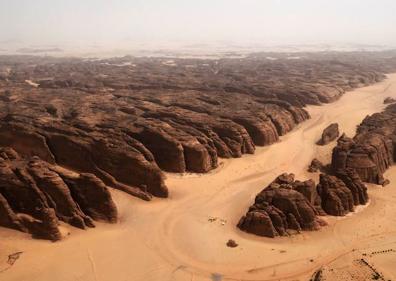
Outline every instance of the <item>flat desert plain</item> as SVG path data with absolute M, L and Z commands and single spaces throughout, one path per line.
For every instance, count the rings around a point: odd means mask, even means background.
M 366 115 L 381 111 L 384 107 L 383 101 L 385 97 L 396 97 L 396 74 L 390 74 L 386 80 L 380 83 L 348 92 L 336 102 L 320 106 L 311 106 L 307 108 L 312 118 L 304 122 L 279 142 L 268 147 L 258 148 L 254 155 L 245 155 L 240 159 L 223 160 L 217 169 L 207 174 L 167 174 L 167 184 L 170 190 L 170 198 L 145 202 L 111 188 L 113 196 L 119 210 L 119 223 L 112 225 L 98 223 L 96 230 L 84 231 L 65 225 L 61 226 L 68 237 L 57 243 L 31 239 L 29 235 L 4 228 L 0 228 L 0 280 L 9 281 L 78 281 L 121 281 L 214 280 L 309 280 L 314 272 L 321 268 L 326 280 L 370 280 L 377 271 L 382 273 L 385 280 L 395 280 L 396 269 L 393 265 L 396 259 L 396 224 L 392 222 L 396 216 L 396 167 L 389 169 L 385 175 L 392 183 L 385 187 L 369 185 L 370 203 L 343 218 L 327 216 L 328 225 L 317 232 L 306 232 L 290 237 L 270 238 L 258 237 L 241 231 L 235 226 L 259 191 L 281 173 L 292 172 L 301 180 L 311 178 L 318 181 L 318 174 L 310 174 L 305 171 L 314 156 L 325 163 L 329 163 L 334 142 L 325 146 L 315 145 L 325 127 L 331 123 L 338 122 L 341 131 L 352 137 L 356 127 Z M 11 266 L 8 255 L 21 252 L 18 259 Z M 226 247 L 226 242 L 230 239 L 235 240 L 239 246 L 235 248 Z

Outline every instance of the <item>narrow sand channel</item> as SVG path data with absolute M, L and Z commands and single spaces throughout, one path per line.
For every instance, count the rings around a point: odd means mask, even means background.
M 355 258 L 354 253 L 381 246 L 385 243 L 396 245 L 396 224 L 390 223 L 396 215 L 396 169 L 390 169 L 386 175 L 393 181 L 385 188 L 370 186 L 370 205 L 351 216 L 341 218 L 327 217 L 329 225 L 318 232 L 305 232 L 299 235 L 273 239 L 259 237 L 241 232 L 235 226 L 258 192 L 279 174 L 285 172 L 294 172 L 299 180 L 318 176 L 306 173 L 307 166 L 314 156 L 328 163 L 333 144 L 319 148 L 315 143 L 323 130 L 329 123 L 338 122 L 342 131 L 352 136 L 356 127 L 366 115 L 381 111 L 384 107 L 383 99 L 388 96 L 396 97 L 396 74 L 391 74 L 386 81 L 350 92 L 334 103 L 321 106 L 310 106 L 308 109 L 312 117 L 286 136 L 280 142 L 265 148 L 258 148 L 255 155 L 247 155 L 239 159 L 224 160 L 218 169 L 206 175 L 180 175 L 168 174 L 167 182 L 171 195 L 169 199 L 156 199 L 151 202 L 144 202 L 117 191 L 112 192 L 120 212 L 120 222 L 115 225 L 100 224 L 96 229 L 85 231 L 65 226 L 72 235 L 62 241 L 55 243 L 30 239 L 28 235 L 0 227 L 0 280 L 15 281 L 77 280 L 90 281 L 114 281 L 221 280 L 308 280 L 312 272 L 323 265 L 338 263 L 347 264 Z M 396 272 L 387 258 L 375 262 L 390 276 Z M 20 251 L 24 252 L 11 268 L 7 266 L 8 255 Z M 229 248 L 225 245 L 228 239 L 233 239 L 240 245 L 236 248 Z M 207 220 L 211 217 L 219 218 L 212 222 Z

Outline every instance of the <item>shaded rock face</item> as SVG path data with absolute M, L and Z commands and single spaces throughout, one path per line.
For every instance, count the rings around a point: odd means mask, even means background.
M 84 229 L 88 227 L 94 227 L 94 220 L 98 220 L 113 223 L 117 221 L 117 210 L 108 190 L 104 183 L 92 174 L 79 174 L 50 164 L 37 157 L 27 158 L 21 158 L 12 148 L 0 148 L 0 225 L 32 234 L 34 237 L 53 240 L 58 240 L 62 238 L 58 225 L 60 220 L 73 226 Z
M 288 60 L 282 57 L 276 61 L 269 61 L 264 54 L 255 54 L 242 59 L 205 60 L 199 59 L 174 59 L 171 66 L 165 58 L 136 58 L 128 57 L 89 61 L 91 60 L 42 57 L 0 57 L 0 88 L 5 90 L 0 92 L 0 145 L 13 147 L 18 153 L 31 157 L 38 156 L 49 163 L 71 168 L 81 173 L 92 173 L 109 185 L 146 200 L 152 196 L 167 197 L 168 192 L 162 171 L 182 173 L 187 172 L 205 173 L 217 167 L 219 157 L 231 158 L 253 153 L 256 146 L 270 145 L 310 116 L 303 107 L 308 104 L 319 104 L 336 100 L 347 90 L 380 81 L 386 77 L 381 72 L 389 71 L 393 63 L 388 54 L 375 54 L 370 57 L 359 54 L 339 55 L 336 61 L 333 54 L 307 54 L 299 61 Z
M 325 212 L 330 215 L 337 216 L 343 216 L 350 212 L 354 211 L 354 199 L 351 190 L 345 186 L 345 184 L 339 179 L 337 177 L 324 174 L 321 174 L 319 183 L 317 187 L 318 194 L 320 195 L 322 202 L 322 207 Z
M 283 174 L 256 196 L 255 203 L 249 209 L 246 215 L 242 217 L 238 224 L 238 226 L 241 230 L 261 236 L 271 237 L 288 235 L 290 231 L 313 230 L 319 229 L 325 223 L 318 217 L 319 213 L 315 205 L 320 209 L 320 200 L 317 195 L 315 189 L 315 185 L 313 181 L 299 182 L 301 181 L 294 181 L 294 174 Z
M 383 112 L 374 114 L 366 117 L 358 127 L 355 137 L 352 139 L 344 135 L 338 139 L 337 146 L 333 149 L 332 158 L 332 169 L 335 171 L 343 170 L 346 168 L 350 168 L 356 171 L 362 181 L 384 185 L 388 182 L 383 178 L 383 174 L 388 167 L 393 164 L 395 160 L 396 126 L 396 104 L 391 104 Z
M 365 205 L 368 201 L 368 199 L 367 188 L 361 180 L 359 176 L 354 169 L 346 168 L 348 169 L 337 171 L 336 176 L 341 180 L 342 180 L 346 187 L 351 191 L 353 199 L 354 205 Z
M 106 184 L 140 197 L 152 194 L 159 197 L 168 197 L 168 191 L 164 182 L 164 176 L 154 161 L 152 154 L 140 143 L 122 132 L 113 132 L 112 138 L 107 137 L 112 131 L 105 130 L 87 133 L 83 130 L 66 125 L 60 122 L 54 121 L 49 127 L 26 118 L 9 116 L 8 122 L 0 124 L 0 135 L 6 136 L 0 139 L 0 145 L 12 147 L 23 155 L 31 156 L 38 155 L 50 163 L 56 163 L 65 167 L 69 167 L 83 173 L 92 173 L 103 180 Z
M 339 130 L 338 125 L 337 123 L 333 123 L 324 129 L 320 140 L 316 143 L 320 145 L 325 145 L 333 141 L 338 137 L 339 137 Z

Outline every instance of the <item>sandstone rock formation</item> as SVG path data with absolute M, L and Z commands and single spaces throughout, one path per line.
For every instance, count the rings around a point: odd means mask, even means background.
M 163 171 L 182 173 L 187 172 L 205 173 L 217 167 L 219 157 L 225 158 L 240 157 L 244 154 L 254 153 L 256 146 L 271 145 L 310 116 L 303 106 L 335 101 L 346 91 L 383 80 L 386 73 L 396 70 L 396 55 L 388 52 L 379 53 L 324 53 L 302 54 L 300 60 L 289 60 L 286 54 L 271 54 L 276 60 L 267 60 L 268 54 L 255 53 L 242 58 L 200 59 L 123 57 L 106 59 L 59 58 L 26 56 L 0 56 L 0 146 L 13 148 L 3 150 L 1 158 L 0 224 L 54 240 L 60 237 L 57 219 L 81 228 L 92 226 L 95 219 L 113 221 L 115 217 L 115 209 L 108 194 L 106 186 L 119 189 L 145 200 L 150 200 L 152 196 L 168 197 L 168 190 L 165 184 Z M 257 205 L 247 215 L 243 228 L 248 228 L 257 221 L 266 221 L 268 228 L 258 224 L 256 232 L 268 235 L 283 235 L 289 230 L 314 229 L 319 225 L 316 215 L 323 212 L 314 182 L 289 181 L 286 176 L 274 183 L 272 189 L 258 197 Z M 359 175 L 366 173 L 373 179 L 377 176 L 375 171 L 366 168 L 358 171 Z M 377 158 L 378 168 L 379 172 L 388 164 L 389 160 Z M 363 198 L 364 192 L 358 192 L 357 198 Z M 359 191 L 359 184 L 352 186 Z M 384 146 L 388 149 L 389 141 Z
M 320 208 L 320 199 L 317 195 L 314 182 L 310 180 L 305 182 L 294 181 L 294 174 L 283 174 L 276 179 L 266 188 L 259 193 L 256 197 L 254 205 L 252 205 L 246 215 L 242 217 L 237 226 L 242 230 L 261 236 L 271 237 L 288 235 L 290 231 L 313 230 L 319 229 L 324 223 L 318 216 L 317 208 Z
M 358 127 L 355 137 L 352 139 L 344 135 L 339 138 L 336 146 L 333 151 L 332 158 L 332 168 L 335 172 L 349 168 L 356 171 L 362 181 L 367 182 L 385 185 L 389 182 L 383 178 L 383 173 L 395 161 L 396 125 L 396 104 L 391 104 L 383 112 L 374 114 L 366 117 Z
M 345 185 L 351 192 L 352 194 L 354 205 L 365 205 L 368 201 L 367 187 L 365 185 L 362 181 L 359 176 L 354 169 L 346 168 L 348 169 L 337 171 L 336 175 Z
M 94 227 L 94 220 L 103 221 L 113 223 L 117 221 L 117 211 L 110 194 L 105 184 L 93 174 L 77 173 L 50 164 L 37 157 L 26 158 L 20 157 L 12 148 L 0 147 L 0 225 L 26 232 L 31 233 L 34 237 L 53 240 L 58 240 L 62 237 L 58 225 L 59 220 L 79 228 Z
M 343 182 L 339 179 L 337 177 L 324 174 L 320 174 L 320 181 L 317 187 L 318 194 L 321 198 L 322 202 L 322 207 L 325 212 L 330 215 L 337 216 L 343 216 L 350 212 L 354 211 L 354 200 L 351 190 L 347 188 Z
M 385 78 L 383 72 L 390 71 L 396 64 L 389 53 L 365 54 L 360 53 L 336 54 L 304 54 L 301 60 L 288 60 L 286 54 L 278 54 L 276 62 L 266 59 L 267 55 L 256 53 L 241 59 L 226 58 L 213 60 L 201 59 L 138 58 L 124 57 L 98 60 L 23 56 L 0 56 L 0 146 L 10 146 L 22 155 L 37 156 L 46 161 L 64 166 L 83 173 L 93 173 L 108 185 L 122 190 L 149 201 L 151 196 L 168 197 L 168 192 L 162 171 L 182 173 L 187 172 L 205 173 L 217 167 L 218 158 L 239 157 L 243 154 L 254 153 L 255 147 L 272 144 L 310 116 L 303 108 L 306 104 L 319 104 L 336 100 L 347 90 L 377 82 Z
M 313 173 L 320 171 L 322 171 L 324 167 L 323 163 L 318 160 L 319 159 L 314 158 L 311 162 L 311 163 L 308 168 L 308 172 Z
M 326 224 L 319 216 L 329 215 L 338 216 L 343 216 L 350 212 L 354 211 L 355 205 L 365 205 L 368 201 L 367 189 L 355 171 L 351 169 L 341 171 L 335 176 L 324 174 L 320 174 L 320 183 L 316 186 L 313 180 L 308 180 L 303 182 L 294 180 L 294 174 L 283 174 L 279 176 L 267 187 L 260 192 L 255 198 L 255 202 L 249 209 L 245 216 L 240 219 L 238 226 L 241 230 L 261 236 L 272 237 L 288 235 L 296 231 L 307 230 L 316 230 Z
M 336 139 L 339 135 L 339 130 L 338 125 L 337 123 L 333 123 L 324 129 L 320 140 L 317 143 L 320 145 L 325 145 L 331 142 Z

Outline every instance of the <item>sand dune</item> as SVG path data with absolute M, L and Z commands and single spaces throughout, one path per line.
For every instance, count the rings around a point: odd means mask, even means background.
M 369 187 L 370 204 L 352 215 L 342 218 L 326 217 L 330 225 L 317 232 L 305 232 L 299 235 L 274 239 L 259 237 L 239 231 L 235 226 L 254 198 L 255 194 L 279 174 L 283 172 L 292 172 L 300 179 L 313 177 L 305 171 L 313 157 L 328 163 L 334 143 L 326 146 L 315 145 L 323 129 L 332 122 L 339 122 L 341 132 L 353 136 L 356 126 L 367 115 L 384 109 L 383 99 L 388 96 L 396 97 L 396 74 L 392 74 L 383 82 L 347 93 L 339 100 L 331 104 L 307 107 L 312 117 L 281 139 L 279 143 L 263 148 L 258 148 L 254 155 L 246 155 L 239 159 L 223 160 L 219 168 L 206 175 L 188 174 L 183 175 L 167 174 L 167 181 L 170 191 L 170 198 L 145 202 L 112 189 L 112 193 L 120 212 L 120 222 L 115 225 L 100 224 L 96 229 L 87 232 L 64 225 L 64 231 L 72 234 L 64 240 L 54 243 L 29 239 L 29 235 L 6 229 L 0 228 L 0 280 L 15 281 L 78 280 L 91 281 L 124 280 L 143 281 L 158 280 L 306 280 L 320 267 L 325 266 L 324 274 L 328 274 L 330 280 L 339 280 L 365 266 L 354 261 L 363 256 L 389 279 L 396 276 L 396 270 L 391 266 L 396 257 L 396 252 L 390 251 L 369 256 L 371 253 L 396 248 L 396 225 L 391 223 L 396 214 L 396 168 L 390 169 L 386 175 L 392 182 L 385 188 L 374 186 Z M 8 255 L 18 252 L 22 252 L 17 260 L 11 266 Z M 240 245 L 236 248 L 226 248 L 227 239 L 233 239 Z M 338 270 L 339 276 L 331 272 L 332 267 Z M 368 268 L 363 274 L 372 274 Z

